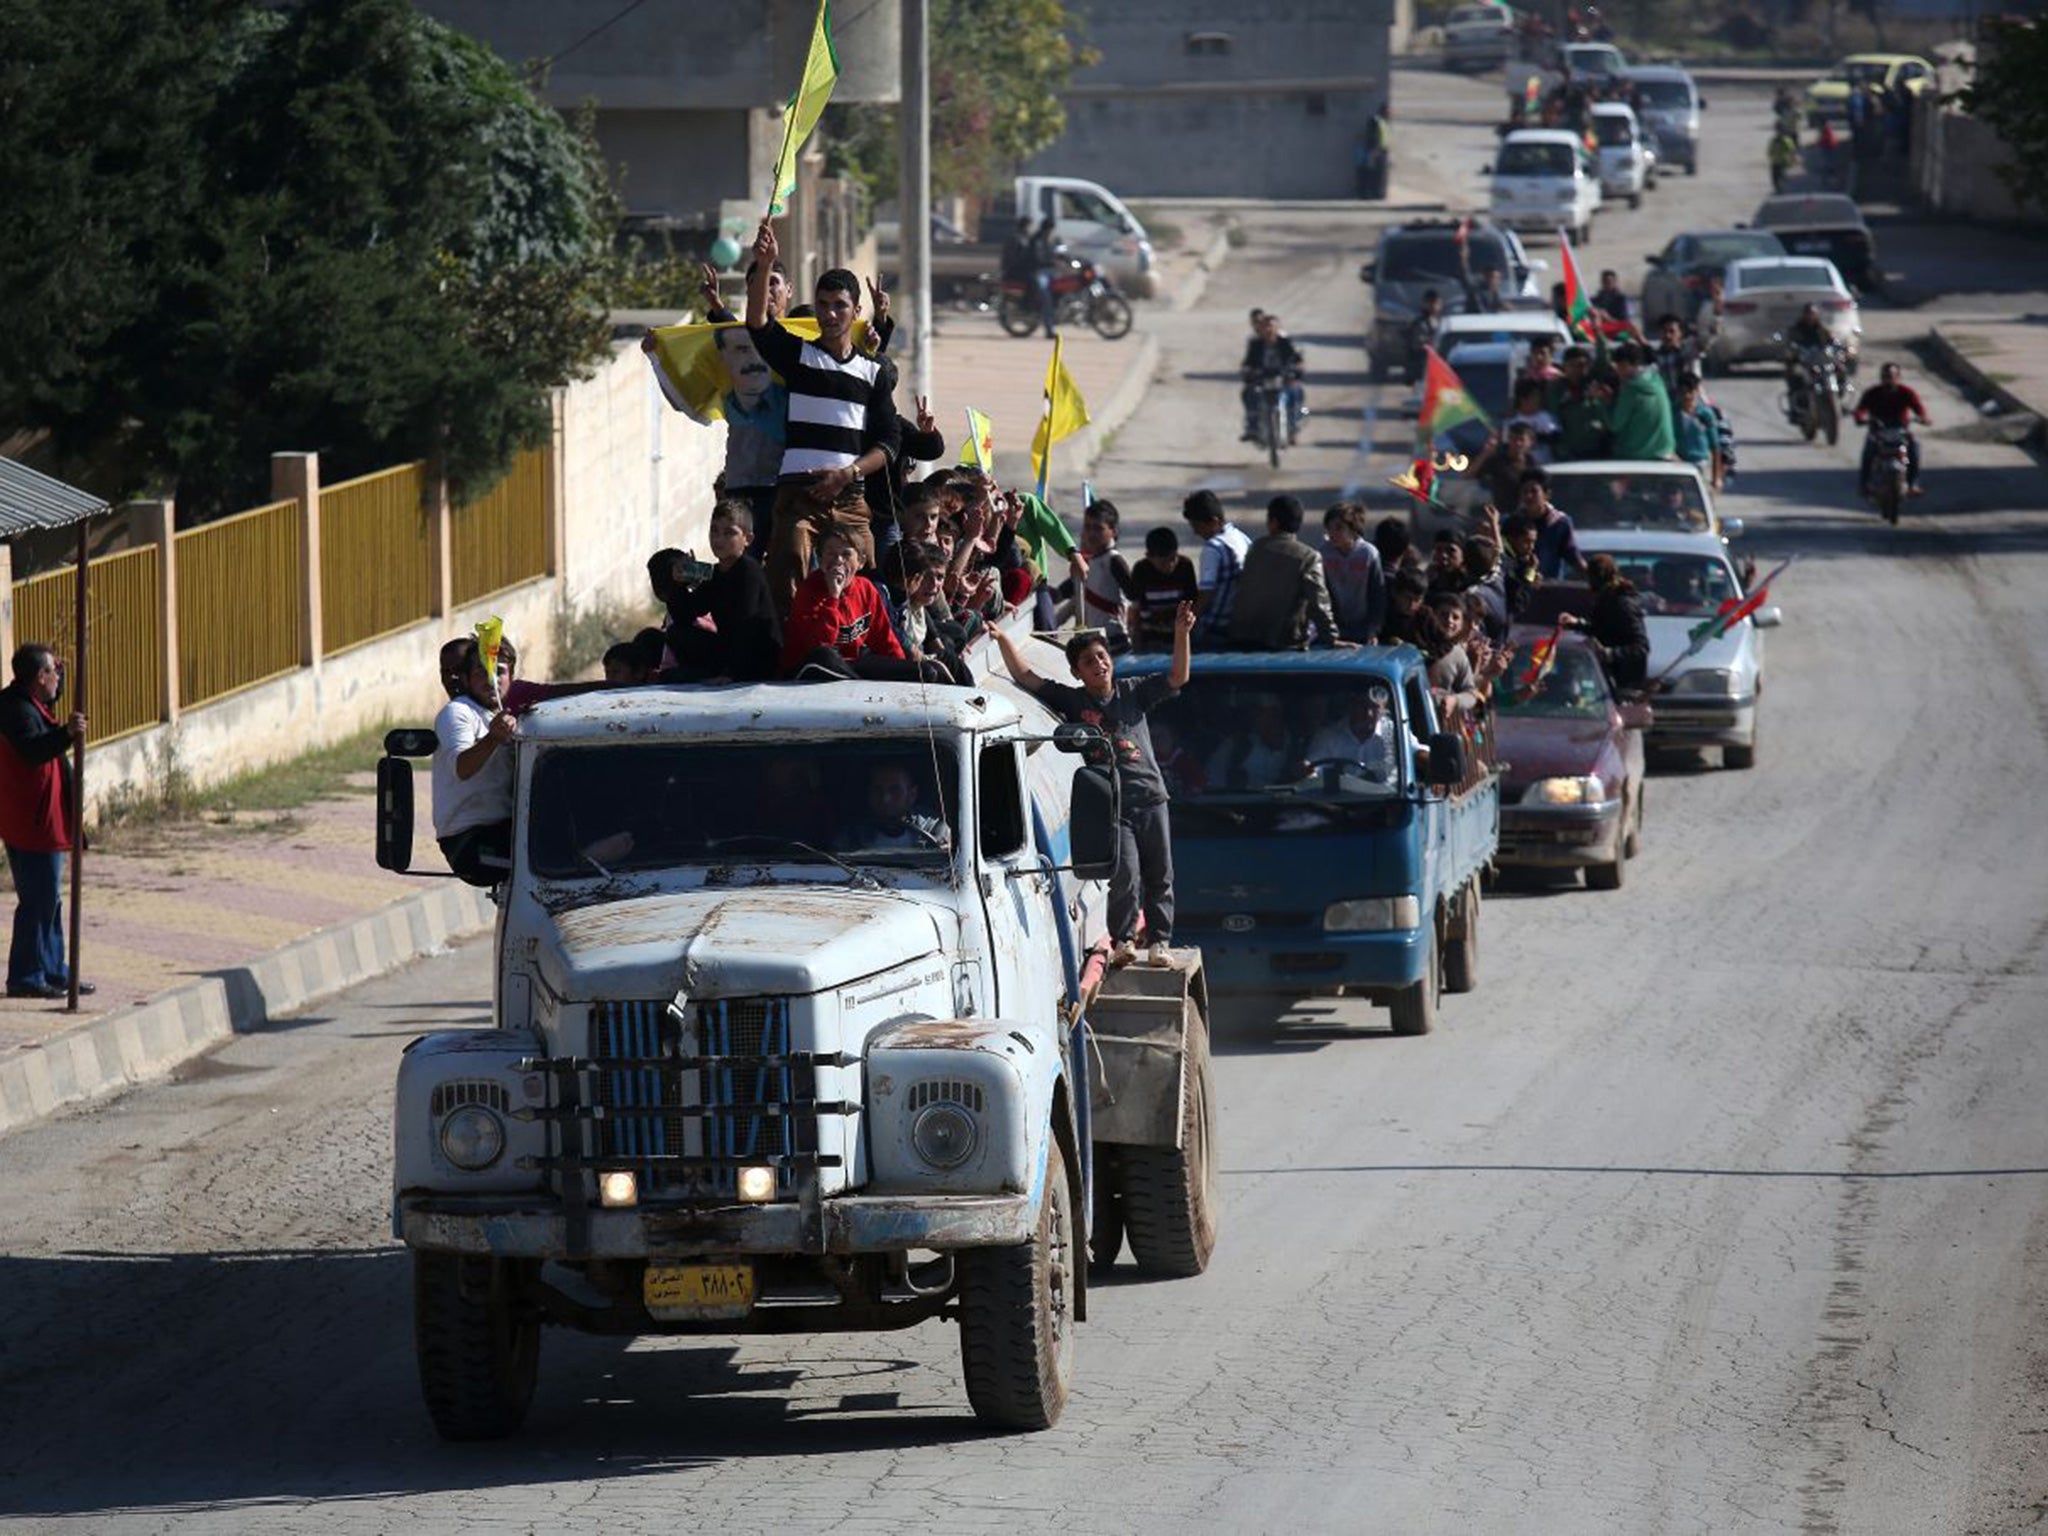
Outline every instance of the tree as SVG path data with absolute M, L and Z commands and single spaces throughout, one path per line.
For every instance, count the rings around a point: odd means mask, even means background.
M 1059 97 L 1075 69 L 1095 62 L 1095 54 L 1072 40 L 1079 24 L 1063 0 L 932 0 L 930 8 L 931 174 L 935 193 L 979 198 L 999 191 L 1023 161 L 1057 140 L 1065 129 L 1065 113 Z M 862 178 L 877 199 L 896 195 L 898 169 L 897 117 L 893 108 L 848 106 L 832 109 L 825 125 L 836 170 Z
M 0 71 L 0 160 L 19 146 L 53 195 L 34 232 L 47 242 L 65 228 L 121 233 L 81 243 L 67 262 L 29 289 L 0 292 L 6 383 L 0 383 L 0 420 L 49 430 L 62 456 L 86 460 L 95 487 L 118 496 L 152 473 L 170 482 L 184 507 L 228 511 L 265 495 L 272 450 L 318 449 L 338 476 L 435 456 L 459 488 L 481 488 L 546 427 L 545 390 L 582 368 L 606 343 L 606 322 L 592 295 L 610 230 L 595 150 L 483 46 L 416 14 L 407 0 L 309 0 L 281 14 L 251 0 L 9 1 L 28 15 L 41 48 L 30 68 Z M 36 150 L 36 126 L 64 113 L 68 91 L 91 104 L 110 100 L 99 70 L 112 70 L 157 130 L 141 137 L 117 117 L 95 141 L 90 124 L 46 154 Z M 0 230 L 0 277 L 38 270 L 34 239 Z M 12 323 L 35 303 L 55 317 L 25 344 Z M 62 302 L 73 291 L 91 300 L 68 348 Z M 131 175 L 102 178 L 93 167 L 124 154 L 137 161 Z M 147 39 L 141 66 L 122 60 L 137 38 Z
M 2048 16 L 2029 19 L 2007 18 L 1983 22 L 1971 84 L 1958 95 L 1961 106 L 1996 130 L 2011 153 L 2011 161 L 1998 171 L 2018 201 L 2048 207 L 2048 94 L 2040 84 L 2048 75 Z

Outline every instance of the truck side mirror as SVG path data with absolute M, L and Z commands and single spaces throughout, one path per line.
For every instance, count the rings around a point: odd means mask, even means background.
M 408 873 L 412 851 L 414 824 L 413 768 L 406 755 L 387 755 L 378 761 L 376 776 L 375 861 L 379 867 L 397 873 Z
M 1117 866 L 1119 809 L 1118 786 L 1113 768 L 1085 763 L 1074 775 L 1070 808 L 1069 831 L 1072 873 L 1083 880 L 1107 880 L 1113 875 Z
M 1454 732 L 1439 732 L 1428 738 L 1428 758 L 1423 782 L 1432 787 L 1456 788 L 1465 779 L 1467 771 L 1466 743 L 1462 736 Z
M 1721 529 L 1724 540 L 1738 538 L 1743 535 L 1745 527 L 1744 520 L 1738 517 L 1721 519 Z
M 1369 261 L 1361 264 L 1359 271 L 1360 281 L 1367 284 L 1372 284 L 1376 282 L 1376 262 Z
M 420 758 L 431 757 L 438 747 L 438 738 L 431 728 L 398 728 L 387 733 L 383 747 L 388 756 L 403 758 Z
M 1075 722 L 1064 722 L 1054 728 L 1052 740 L 1056 750 L 1081 756 L 1086 765 L 1107 770 L 1114 767 L 1113 752 L 1106 734 L 1097 727 Z

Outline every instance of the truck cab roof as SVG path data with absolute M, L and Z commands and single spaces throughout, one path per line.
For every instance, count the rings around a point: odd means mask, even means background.
M 521 732 L 525 739 L 549 744 L 646 738 L 818 735 L 869 735 L 900 730 L 951 733 L 1012 727 L 1022 723 L 1022 711 L 1006 694 L 989 687 L 963 688 L 849 681 L 829 683 L 789 682 L 720 686 L 675 684 L 595 691 L 543 701 L 522 717 Z
M 1355 674 L 1364 677 L 1377 677 L 1395 685 L 1424 664 L 1420 652 L 1406 645 L 1296 651 L 1235 651 L 1197 652 L 1191 660 L 1194 674 L 1319 673 Z M 1168 655 L 1148 652 L 1120 658 L 1117 668 L 1119 676 L 1147 676 L 1165 671 L 1170 663 Z

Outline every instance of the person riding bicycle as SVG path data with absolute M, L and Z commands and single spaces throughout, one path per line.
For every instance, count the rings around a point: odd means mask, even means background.
M 1277 376 L 1282 384 L 1283 431 L 1289 431 L 1304 413 L 1301 404 L 1302 355 L 1291 339 L 1282 332 L 1277 314 L 1259 312 L 1239 370 L 1244 381 L 1240 396 L 1244 412 L 1243 441 L 1260 441 L 1259 411 L 1263 380 Z
M 1916 419 L 1923 425 L 1932 424 L 1916 391 L 1902 382 L 1902 370 L 1897 363 L 1885 363 L 1880 371 L 1880 383 L 1865 390 L 1853 409 L 1853 418 L 1858 425 L 1869 423 L 1898 430 L 1905 434 L 1908 457 L 1908 496 L 1921 495 L 1919 482 L 1921 462 L 1920 444 L 1910 429 L 1911 420 Z M 1871 473 L 1877 450 L 1875 434 L 1867 435 L 1863 450 L 1859 483 L 1863 496 L 1868 500 Z

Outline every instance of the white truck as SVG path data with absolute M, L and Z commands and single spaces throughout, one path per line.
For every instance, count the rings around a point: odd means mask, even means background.
M 1123 293 L 1136 298 L 1156 298 L 1159 288 L 1153 244 L 1143 224 L 1116 194 L 1095 181 L 1063 176 L 1031 175 L 1017 177 L 1010 192 L 992 199 L 980 213 L 978 238 L 935 218 L 931 251 L 933 284 L 939 292 L 970 291 L 986 294 L 999 281 L 1002 249 L 1022 217 L 1036 228 L 1047 216 L 1055 219 L 1056 235 L 1071 256 L 1087 261 L 1112 278 Z M 878 256 L 887 282 L 900 273 L 899 225 L 893 221 L 877 223 Z
M 1206 1267 L 1217 1222 L 1205 984 L 1198 950 L 1173 949 L 1162 966 L 1106 964 L 1102 884 L 1115 860 L 1116 783 L 1100 733 L 1061 723 L 1022 691 L 986 676 L 972 689 L 844 682 L 604 690 L 540 703 L 520 723 L 512 864 L 499 888 L 493 1027 L 427 1034 L 406 1047 L 395 1102 L 394 1230 L 413 1252 L 417 1359 L 432 1422 L 449 1439 L 502 1437 L 520 1425 L 534 1390 L 543 1325 L 620 1335 L 893 1329 L 940 1317 L 959 1322 L 967 1395 L 978 1418 L 1008 1429 L 1049 1427 L 1066 1401 L 1091 1264 L 1113 1263 L 1126 1236 L 1141 1271 L 1183 1277 Z M 379 767 L 378 862 L 405 871 L 412 855 L 412 759 L 433 751 L 431 731 L 394 731 Z M 1019 637 L 1041 672 L 1058 676 L 1059 651 Z

